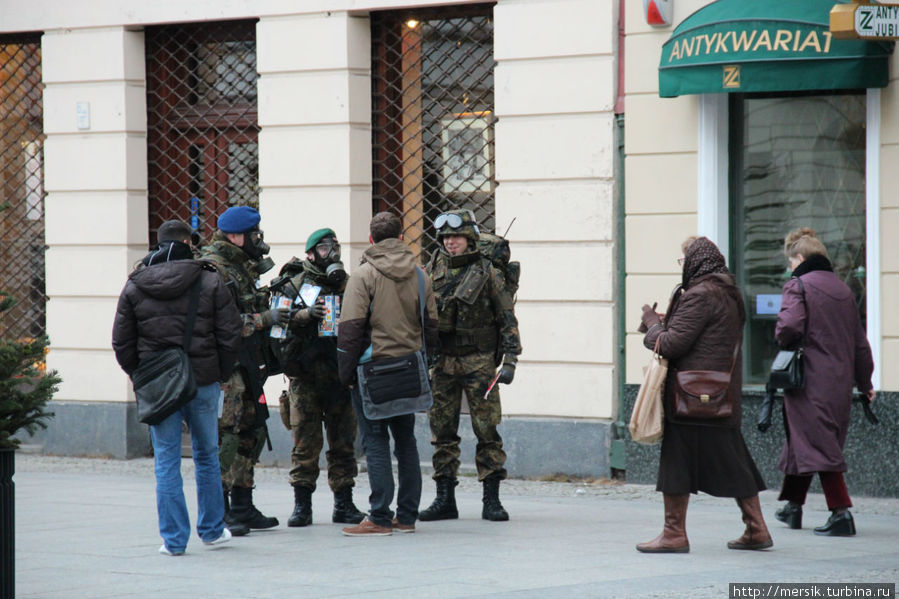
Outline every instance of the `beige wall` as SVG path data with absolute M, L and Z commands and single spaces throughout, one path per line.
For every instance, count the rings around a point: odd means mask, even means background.
M 881 92 L 881 116 L 880 188 L 881 282 L 881 322 L 882 328 L 880 372 L 882 390 L 899 391 L 899 370 L 895 367 L 899 362 L 899 313 L 895 308 L 899 293 L 899 191 L 899 170 L 895 167 L 899 162 L 899 86 L 899 64 L 895 56 L 891 58 L 890 85 Z
M 626 379 L 629 384 L 642 381 L 642 369 L 649 361 L 649 350 L 643 349 L 642 336 L 636 332 L 643 304 L 657 302 L 659 311 L 665 310 L 670 292 L 679 279 L 680 270 L 676 261 L 682 240 L 697 231 L 697 199 L 698 100 L 695 95 L 663 100 L 658 95 L 658 67 L 662 44 L 668 39 L 674 27 L 654 28 L 646 24 L 641 2 L 627 2 L 625 52 L 625 144 L 626 160 L 625 165 L 626 215 L 625 220 L 626 284 L 625 310 L 627 366 Z M 681 0 L 674 3 L 674 24 L 678 23 L 704 3 Z
M 65 400 L 122 401 L 130 396 L 130 386 L 119 368 L 110 349 L 111 331 L 117 299 L 132 264 L 146 252 L 147 212 L 146 120 L 143 35 L 117 27 L 47 32 L 42 39 L 45 129 L 46 245 L 47 328 L 52 344 L 47 365 L 60 371 L 63 381 L 55 398 Z M 83 131 L 76 129 L 75 102 L 90 102 L 90 130 Z
M 678 0 L 674 5 L 673 27 L 654 28 L 646 24 L 640 2 L 627 2 L 625 59 L 626 63 L 626 269 L 627 383 L 639 383 L 642 379 L 642 368 L 649 360 L 649 351 L 643 347 L 641 335 L 636 332 L 642 304 L 658 301 L 660 310 L 666 306 L 669 292 L 679 280 L 679 268 L 675 261 L 682 239 L 697 232 L 699 101 L 697 96 L 658 98 L 658 67 L 662 44 L 669 38 L 675 26 L 692 13 L 709 3 L 703 0 Z M 899 390 L 899 371 L 888 366 L 899 362 L 899 317 L 891 307 L 899 293 L 899 202 L 899 172 L 891 166 L 899 162 L 899 94 L 895 88 L 899 73 L 895 60 L 891 60 L 891 84 L 881 92 L 880 163 L 879 181 L 867 181 L 868 185 L 879 186 L 881 207 L 879 217 L 881 273 L 868 272 L 868 276 L 880 276 L 881 328 L 872 341 L 881 345 L 881 390 Z
M 48 361 L 65 379 L 57 399 L 130 401 L 130 384 L 115 362 L 109 343 L 115 302 L 132 264 L 145 253 L 147 244 L 146 106 L 142 23 L 257 17 L 260 206 L 264 231 L 278 267 L 293 255 L 302 255 L 306 236 L 314 229 L 331 226 L 345 244 L 345 262 L 351 270 L 367 243 L 371 204 L 370 47 L 368 9 L 436 4 L 432 2 L 312 1 L 262 0 L 247 14 L 247 4 L 166 0 L 152 3 L 115 0 L 59 2 L 36 0 L 28 11 L 12 10 L 8 3 L 0 4 L 0 29 L 44 31 L 46 141 L 48 330 L 53 344 Z M 501 0 L 495 8 L 497 221 L 500 232 L 515 218 L 511 234 L 513 256 L 524 265 L 517 306 L 524 349 L 514 385 L 503 389 L 504 411 L 510 415 L 612 418 L 616 415 L 614 358 L 615 290 L 614 226 L 616 141 L 614 119 L 617 3 L 610 0 Z M 75 102 L 91 102 L 91 130 L 75 130 Z M 286 383 L 276 376 L 265 389 L 272 404 Z

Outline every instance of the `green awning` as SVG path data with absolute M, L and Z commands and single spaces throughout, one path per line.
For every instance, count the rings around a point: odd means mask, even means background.
M 663 46 L 659 69 L 659 95 L 665 97 L 703 93 L 756 92 L 851 89 L 885 87 L 888 83 L 888 59 L 894 43 L 834 39 L 829 31 L 829 13 L 834 4 L 847 3 L 838 0 L 718 0 L 693 13 L 678 25 L 670 38 Z

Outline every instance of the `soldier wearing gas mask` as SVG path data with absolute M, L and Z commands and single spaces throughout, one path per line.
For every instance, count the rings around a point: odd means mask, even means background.
M 281 405 L 283 422 L 292 432 L 293 444 L 289 482 L 293 488 L 295 501 L 294 509 L 288 521 L 289 527 L 303 527 L 312 523 L 312 496 L 320 473 L 319 459 L 323 446 L 323 425 L 328 441 L 327 461 L 329 486 L 334 494 L 332 522 L 357 524 L 365 517 L 353 503 L 352 491 L 358 471 L 354 452 L 357 424 L 348 390 L 340 383 L 337 364 L 337 324 L 347 278 L 341 259 L 340 245 L 333 229 L 325 228 L 314 232 L 306 239 L 306 260 L 293 259 L 285 265 L 277 282 L 271 283 L 278 293 L 294 298 L 293 306 L 299 307 L 290 320 L 287 336 L 281 343 L 280 355 L 283 369 L 290 379 L 287 405 Z
M 433 463 L 437 494 L 433 504 L 419 514 L 419 518 L 424 521 L 459 518 L 454 493 L 459 465 L 460 449 L 458 431 L 463 389 L 468 402 L 472 427 L 477 438 L 476 459 L 479 480 L 483 483 L 482 518 L 493 521 L 504 521 L 510 519 L 499 499 L 499 483 L 507 477 L 502 439 L 497 430 L 501 417 L 501 404 L 496 382 L 508 384 L 513 380 L 518 356 L 521 352 L 518 324 L 513 308 L 513 299 L 506 287 L 503 273 L 478 251 L 479 230 L 473 214 L 468 210 L 453 210 L 435 218 L 439 247 L 427 266 L 437 300 L 440 347 L 440 357 L 433 371 L 432 384 L 434 402 L 429 414 L 434 450 Z
M 266 352 L 269 331 L 273 324 L 286 325 L 289 319 L 289 309 L 271 309 L 269 288 L 256 286 L 259 276 L 274 267 L 273 261 L 266 256 L 270 248 L 264 241 L 263 232 L 259 229 L 260 213 L 247 205 L 227 208 L 218 218 L 217 227 L 209 245 L 203 248 L 201 258 L 214 263 L 235 300 L 243 322 L 241 345 L 238 363 L 233 373 L 222 385 L 224 402 L 219 422 L 220 460 L 227 521 L 240 523 L 252 529 L 270 528 L 279 525 L 276 518 L 264 516 L 253 504 L 254 468 L 268 437 L 266 422 L 269 415 L 263 387 L 268 371 Z

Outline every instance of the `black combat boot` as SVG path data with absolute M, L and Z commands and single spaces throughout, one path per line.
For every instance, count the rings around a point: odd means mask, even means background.
M 253 488 L 236 487 L 231 488 L 232 516 L 232 521 L 242 524 L 252 529 L 266 529 L 278 526 L 279 523 L 277 518 L 264 516 L 253 504 L 252 497 Z
M 437 489 L 436 497 L 432 504 L 426 509 L 420 512 L 419 519 L 423 521 L 431 521 L 453 519 L 458 519 L 458 512 L 454 495 L 454 490 L 458 483 L 454 479 L 447 477 L 442 477 L 435 480 Z
M 357 509 L 353 502 L 352 495 L 352 487 L 346 487 L 334 492 L 334 507 L 332 515 L 332 523 L 358 524 L 365 518 L 365 514 Z
M 498 494 L 499 490 L 500 479 L 495 477 L 483 480 L 483 501 L 482 518 L 486 520 L 495 521 L 505 521 L 509 520 L 509 515 L 500 502 Z
M 234 537 L 245 536 L 250 532 L 250 529 L 245 525 L 235 521 L 231 515 L 230 510 L 229 492 L 223 487 L 224 511 L 224 520 L 226 526 Z
M 287 522 L 288 527 L 304 527 L 312 524 L 312 507 L 311 503 L 312 489 L 301 486 L 294 486 L 295 505 L 292 513 Z

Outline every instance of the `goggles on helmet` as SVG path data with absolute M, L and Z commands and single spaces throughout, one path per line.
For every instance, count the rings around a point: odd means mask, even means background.
M 434 225 L 437 230 L 439 230 L 447 226 L 452 229 L 459 229 L 463 224 L 463 220 L 461 215 L 454 213 L 445 213 L 439 215 L 434 221 Z M 475 226 L 476 222 L 473 214 L 469 209 L 467 211 L 471 220 L 470 224 Z

